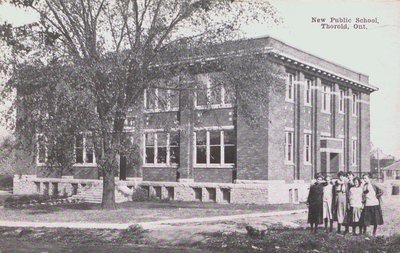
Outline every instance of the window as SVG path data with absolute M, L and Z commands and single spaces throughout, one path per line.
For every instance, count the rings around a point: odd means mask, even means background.
M 132 116 L 127 116 L 124 123 L 124 126 L 128 128 L 135 128 L 136 122 L 136 117 Z
M 144 105 L 146 110 L 153 111 L 175 111 L 179 109 L 179 90 L 174 89 L 162 88 L 149 88 L 145 90 L 144 95 Z
M 294 135 L 293 131 L 286 131 L 285 134 L 285 162 L 288 163 L 292 164 L 294 161 L 293 152 L 294 154 L 294 147 L 293 143 L 294 139 Z
M 311 162 L 312 156 L 311 158 L 312 152 L 312 135 L 310 134 L 305 134 L 304 137 L 304 163 L 307 164 L 311 164 Z
M 37 155 L 36 160 L 37 164 L 43 164 L 46 162 L 47 156 L 46 139 L 43 134 L 38 134 L 37 137 Z
M 345 90 L 341 89 L 339 91 L 339 113 L 344 113 L 345 111 L 345 104 L 344 106 L 345 100 L 344 100 L 345 98 Z
M 386 172 L 386 176 L 389 177 L 393 177 L 393 173 L 392 172 L 394 171 L 389 170 L 387 171 Z
M 235 100 L 235 88 L 231 85 L 225 85 L 212 81 L 211 77 L 209 76 L 202 75 L 199 79 L 196 92 L 196 97 L 195 104 L 197 108 L 218 107 L 231 107 Z
M 178 132 L 173 132 L 169 133 L 163 132 L 159 132 L 155 133 L 145 133 L 145 152 L 144 165 L 174 165 L 179 164 L 179 149 L 180 141 Z
M 287 73 L 286 86 L 286 101 L 290 102 L 294 102 L 294 87 L 295 75 L 291 73 Z
M 204 130 L 196 131 L 195 134 L 196 145 L 195 152 L 195 164 L 198 165 L 209 166 L 232 165 L 235 163 L 235 132 L 232 128 L 232 130 Z
M 353 116 L 358 116 L 358 97 L 359 97 L 358 93 L 353 93 L 352 98 L 352 112 Z
M 327 113 L 331 113 L 331 87 L 328 85 L 323 85 L 322 100 L 322 112 Z
M 358 141 L 356 140 L 352 140 L 352 165 L 357 165 L 358 149 Z
M 75 163 L 78 164 L 94 164 L 96 163 L 96 159 L 94 150 L 94 146 L 93 139 L 90 133 L 84 133 L 86 134 L 81 134 L 75 137 L 75 148 L 74 146 L 75 154 Z
M 306 83 L 304 91 L 304 105 L 308 106 L 312 106 L 312 94 L 313 80 L 309 79 L 306 79 Z

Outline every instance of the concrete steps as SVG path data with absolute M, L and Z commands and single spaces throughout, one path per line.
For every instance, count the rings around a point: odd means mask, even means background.
M 102 201 L 103 188 L 102 185 L 88 185 L 79 189 L 77 194 L 71 197 L 71 199 L 75 199 L 79 200 L 83 202 L 92 203 L 101 203 Z M 119 203 L 128 201 L 127 197 L 122 194 L 121 193 L 118 189 L 118 187 L 116 187 L 115 195 L 115 199 L 116 203 Z

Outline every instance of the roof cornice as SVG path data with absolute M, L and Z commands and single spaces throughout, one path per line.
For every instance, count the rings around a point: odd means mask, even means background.
M 368 84 L 346 77 L 342 75 L 307 62 L 303 60 L 300 60 L 295 57 L 286 54 L 276 49 L 272 49 L 270 53 L 274 57 L 279 59 L 282 61 L 286 62 L 291 65 L 306 69 L 306 70 L 318 73 L 318 74 L 326 76 L 332 79 L 334 79 L 362 89 L 365 89 L 371 92 L 377 91 L 380 89 L 372 85 Z

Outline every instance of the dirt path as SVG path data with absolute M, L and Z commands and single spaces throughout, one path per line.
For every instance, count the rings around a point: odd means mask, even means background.
M 173 225 L 162 225 L 148 230 L 148 238 L 156 244 L 159 245 L 170 245 L 195 244 L 206 239 L 206 233 L 227 233 L 227 234 L 235 232 L 240 233 L 247 233 L 245 226 L 250 225 L 253 227 L 261 229 L 267 229 L 270 225 L 277 224 L 282 224 L 283 226 L 296 228 L 302 226 L 300 223 L 304 223 L 308 214 L 304 213 L 301 213 L 299 214 L 293 214 L 280 216 L 266 217 L 259 217 L 227 221 L 222 221 L 206 223 L 177 224 Z

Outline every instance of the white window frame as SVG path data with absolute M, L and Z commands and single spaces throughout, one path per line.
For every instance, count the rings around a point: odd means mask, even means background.
M 352 95 L 352 114 L 355 118 L 356 117 L 358 116 L 359 104 L 358 100 L 359 98 L 359 93 L 354 92 Z
M 158 98 L 159 90 L 161 88 L 146 88 L 144 91 L 144 111 L 147 112 L 164 112 L 179 111 L 179 105 L 177 106 L 172 107 L 171 104 L 171 95 L 172 89 L 165 88 L 167 91 L 167 107 L 165 108 L 160 108 L 160 106 L 158 102 Z M 149 98 L 147 97 L 148 89 L 154 89 L 156 98 L 154 102 L 155 106 L 155 108 L 147 108 L 147 102 Z
M 285 101 L 287 102 L 294 103 L 295 91 L 295 87 L 296 75 L 290 72 L 287 72 L 286 77 L 286 84 Z
M 344 114 L 345 112 L 345 101 L 346 91 L 343 89 L 339 89 L 339 108 L 338 112 L 341 114 Z
M 225 163 L 225 146 L 233 146 L 235 145 L 229 144 L 225 145 L 224 140 L 224 131 L 231 131 L 235 128 L 225 128 L 209 129 L 205 128 L 207 129 L 199 129 L 194 131 L 194 148 L 193 161 L 194 167 L 201 168 L 214 168 L 223 167 L 232 168 L 234 167 L 234 163 Z M 219 164 L 215 163 L 210 163 L 210 156 L 211 158 L 210 149 L 211 145 L 210 144 L 210 132 L 213 131 L 219 131 L 220 133 L 220 143 L 221 151 L 220 155 L 221 157 L 221 161 Z M 198 131 L 205 131 L 206 133 L 206 163 L 197 163 L 197 144 L 196 140 Z
M 97 165 L 96 158 L 95 148 L 93 146 L 93 161 L 92 163 L 88 163 L 87 161 L 86 142 L 87 136 L 91 136 L 92 134 L 89 132 L 84 132 L 86 133 L 81 133 L 82 135 L 82 142 L 83 148 L 82 146 L 83 152 L 82 150 L 83 159 L 83 163 L 77 163 L 76 160 L 76 136 L 75 138 L 74 149 L 74 153 L 75 161 L 74 166 L 79 167 L 88 167 L 95 166 Z
M 209 75 L 203 75 L 202 78 L 199 78 L 198 82 L 202 82 L 202 81 L 206 83 L 207 104 L 208 105 L 198 105 L 197 102 L 197 96 L 198 92 L 196 90 L 195 93 L 195 109 L 209 109 L 228 108 L 232 108 L 234 104 L 230 103 L 226 103 L 225 98 L 225 96 L 226 90 L 224 85 L 219 85 L 221 88 L 220 99 L 221 103 L 219 104 L 211 104 L 212 96 L 212 91 L 211 93 L 212 85 L 211 79 Z
M 358 154 L 358 140 L 354 138 L 352 140 L 352 164 L 353 166 L 357 166 Z
M 326 84 L 323 84 L 322 87 L 322 98 L 321 103 L 322 101 L 321 109 L 322 113 L 332 114 L 331 113 L 331 86 Z
M 179 163 L 171 163 L 170 159 L 171 155 L 170 134 L 172 133 L 168 132 L 159 131 L 155 131 L 149 130 L 151 131 L 146 131 L 143 135 L 143 163 L 142 161 L 143 167 L 177 167 Z M 167 134 L 166 150 L 167 152 L 166 163 L 158 163 L 158 134 Z M 154 163 L 147 163 L 146 160 L 146 134 L 154 134 Z M 178 146 L 180 149 L 180 142 L 179 140 L 179 146 Z
M 290 130 L 285 130 L 285 156 L 284 154 L 285 160 L 285 164 L 292 165 L 294 164 L 294 131 Z M 290 153 L 290 160 L 289 157 L 289 151 Z
M 46 143 L 47 138 L 43 135 L 45 134 L 36 134 L 36 165 L 39 166 L 44 166 L 46 164 L 48 157 L 48 149 Z M 39 139 L 40 138 L 43 137 L 45 142 L 44 144 L 45 152 L 45 156 L 44 158 L 45 162 L 40 162 L 39 155 L 39 150 L 40 146 Z
M 307 165 L 312 165 L 312 134 L 310 133 L 305 133 L 304 136 L 304 164 Z M 307 159 L 307 154 L 309 159 L 308 161 Z
M 307 106 L 312 107 L 313 96 L 313 92 L 314 80 L 309 78 L 307 78 L 305 79 L 304 92 L 304 105 Z

